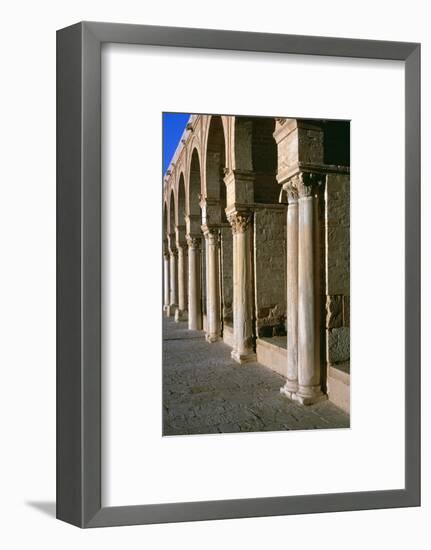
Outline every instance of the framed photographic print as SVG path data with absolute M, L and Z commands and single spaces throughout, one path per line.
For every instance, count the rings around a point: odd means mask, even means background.
M 408 43 L 85 22 L 57 31 L 57 518 L 81 527 L 93 527 L 415 506 L 420 503 L 420 44 Z

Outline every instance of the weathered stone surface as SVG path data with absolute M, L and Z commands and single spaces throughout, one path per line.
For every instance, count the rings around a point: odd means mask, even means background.
M 257 361 L 263 365 L 271 369 L 285 377 L 287 376 L 287 362 L 288 358 L 287 349 L 287 337 L 271 337 L 269 338 L 258 338 L 256 342 L 256 349 Z
M 327 263 L 326 272 L 327 288 L 326 290 L 328 295 L 345 295 L 350 294 L 350 222 L 349 224 L 350 208 L 349 175 L 345 174 L 329 174 L 327 177 L 327 183 L 325 196 L 326 212 L 326 249 Z
M 229 325 L 232 325 L 233 321 L 233 244 L 232 231 L 230 226 L 221 228 L 221 263 L 222 289 L 222 309 L 223 321 Z
M 299 152 L 299 157 L 303 163 L 318 164 L 323 163 L 323 138 L 324 136 L 322 128 L 317 125 L 315 126 L 309 124 L 303 121 L 300 121 L 298 130 Z
M 328 401 L 305 408 L 281 395 L 279 391 L 284 382 L 283 377 L 258 363 L 250 363 L 245 366 L 238 365 L 230 358 L 230 348 L 220 341 L 209 346 L 205 341 L 202 332 L 188 330 L 185 323 L 175 323 L 168 319 L 164 320 L 163 365 L 163 435 L 222 433 L 235 432 L 270 431 L 341 428 L 348 428 L 350 424 L 349 416 Z
M 342 371 L 330 366 L 328 369 L 328 389 L 329 399 L 341 409 L 348 414 L 350 410 L 350 373 Z
M 298 144 L 297 119 L 277 119 L 274 135 L 274 137 L 277 143 L 278 153 L 278 158 L 277 179 L 279 183 L 283 183 L 289 175 L 298 158 Z
M 351 326 L 350 325 L 350 297 L 349 295 L 345 295 L 344 297 L 343 295 L 343 325 L 347 327 Z
M 284 208 L 261 208 L 255 212 L 254 237 L 254 251 L 255 263 L 254 267 L 256 312 L 256 331 L 259 337 L 268 337 L 285 334 L 286 306 L 286 213 Z
M 350 356 L 350 329 L 347 327 L 340 327 L 342 328 L 337 328 L 327 331 L 327 335 L 328 339 L 327 346 L 328 362 L 332 364 L 347 361 Z
M 339 295 L 333 296 L 327 296 L 326 303 L 326 327 L 331 329 L 341 327 L 343 324 L 343 297 Z
M 349 181 L 350 179 L 348 174 L 334 174 L 336 173 L 327 175 L 327 220 L 328 224 L 333 225 L 349 226 L 350 214 L 350 188 Z
M 348 239 L 346 231 L 342 228 L 338 227 L 331 227 L 327 226 L 327 240 L 328 244 L 327 251 L 327 295 L 346 294 L 350 293 L 350 257 L 348 247 Z

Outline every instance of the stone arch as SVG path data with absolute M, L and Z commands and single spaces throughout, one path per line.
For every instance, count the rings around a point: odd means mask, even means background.
M 224 179 L 229 162 L 228 155 L 228 118 L 214 115 L 207 119 L 205 146 L 204 187 L 204 195 L 202 215 L 202 222 L 206 239 L 206 246 L 205 253 L 207 257 L 205 264 L 207 272 L 206 284 L 207 292 L 206 310 L 207 318 L 207 340 L 213 342 L 223 334 L 225 324 L 232 324 L 232 295 L 233 287 L 232 272 L 233 246 L 232 231 L 226 217 L 226 185 Z
M 185 226 L 186 206 L 186 190 L 184 173 L 181 172 L 178 179 L 177 192 L 177 197 L 176 218 L 177 226 Z
M 163 234 L 162 232 L 163 246 L 163 297 L 164 295 L 163 304 L 163 308 L 166 313 L 169 314 L 170 295 L 170 259 L 169 252 L 168 229 L 168 206 L 166 200 L 166 196 L 164 196 L 163 201 L 163 209 L 162 226 Z
M 188 200 L 187 209 L 188 216 L 200 216 L 200 199 L 202 192 L 201 162 L 201 159 L 197 147 L 194 147 L 190 159 L 188 194 L 187 195 Z
M 176 220 L 175 211 L 175 199 L 174 194 L 175 196 L 174 190 L 172 187 L 169 193 L 169 207 L 168 214 L 169 212 L 168 225 L 168 233 L 171 235 L 175 233 L 175 218 Z
M 168 206 L 165 198 L 163 201 L 163 214 L 162 223 L 163 237 L 164 251 L 166 251 L 166 244 L 168 232 Z
M 186 232 L 188 247 L 188 320 L 189 328 L 193 330 L 202 330 L 202 305 L 205 289 L 202 283 L 202 275 L 204 272 L 204 267 L 202 263 L 203 256 L 201 255 L 202 243 L 201 218 L 201 203 L 202 184 L 201 158 L 199 142 L 195 136 L 191 142 L 188 153 L 186 196 Z
M 187 306 L 187 255 L 186 232 L 186 192 L 184 172 L 181 170 L 177 179 L 176 192 L 176 206 L 175 217 L 176 221 L 175 234 L 178 257 L 178 262 L 177 266 L 178 274 L 178 307 L 175 313 L 175 320 L 178 321 L 185 318 Z

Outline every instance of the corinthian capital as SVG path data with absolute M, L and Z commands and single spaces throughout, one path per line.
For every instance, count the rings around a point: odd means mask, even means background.
M 297 189 L 299 198 L 303 198 L 312 197 L 318 190 L 319 186 L 323 184 L 325 177 L 323 174 L 308 172 L 301 172 L 293 177 L 293 184 Z
M 297 202 L 298 198 L 298 190 L 297 188 L 294 180 L 289 180 L 288 182 L 283 185 L 283 189 L 286 193 L 288 204 L 293 204 Z
M 234 212 L 228 215 L 228 220 L 231 225 L 233 234 L 240 233 L 244 233 L 248 228 L 252 218 L 252 211 L 245 211 L 243 212 Z
M 208 242 L 210 244 L 218 244 L 219 242 L 219 227 L 215 226 L 202 225 L 201 228 L 203 232 L 205 238 Z
M 189 235 L 186 236 L 187 243 L 189 248 L 196 250 L 199 250 L 201 246 L 201 237 Z

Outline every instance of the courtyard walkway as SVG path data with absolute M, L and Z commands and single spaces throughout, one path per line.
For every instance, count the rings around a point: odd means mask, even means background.
M 284 383 L 283 377 L 258 363 L 239 365 L 230 358 L 230 348 L 222 342 L 210 344 L 205 341 L 204 333 L 200 331 L 189 331 L 185 322 L 176 323 L 170 319 L 164 318 L 163 367 L 163 435 L 293 430 L 336 428 L 345 428 L 350 426 L 349 416 L 328 401 L 321 402 L 307 407 L 300 406 L 280 394 L 279 389 Z

